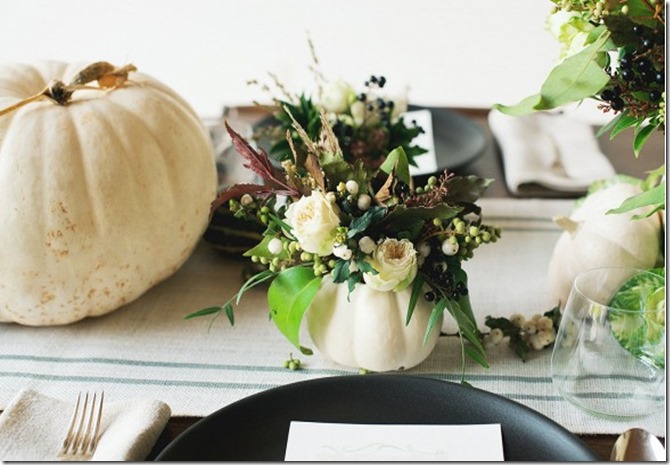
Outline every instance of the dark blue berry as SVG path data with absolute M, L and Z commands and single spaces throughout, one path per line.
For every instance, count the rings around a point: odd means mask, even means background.
M 366 101 L 367 97 L 368 96 L 364 93 L 362 93 L 358 95 L 358 100 L 364 102 Z
M 376 76 L 372 75 L 369 80 L 372 83 L 377 83 L 378 81 Z
M 386 82 L 386 78 L 384 76 L 380 76 L 378 80 L 378 84 L 380 88 L 383 88 Z
M 661 92 L 657 90 L 654 90 L 649 93 L 649 97 L 651 101 L 655 102 L 660 100 L 661 98 Z
M 656 83 L 663 84 L 665 81 L 665 77 L 664 73 L 658 72 L 656 74 L 655 72 L 654 80 Z
M 643 49 L 647 50 L 652 48 L 654 44 L 654 42 L 650 39 L 644 39 L 641 44 Z
M 632 29 L 635 34 L 638 35 L 642 35 L 644 31 L 644 29 L 642 26 L 638 25 L 634 25 Z
M 615 96 L 614 92 L 610 89 L 605 89 L 601 94 L 601 98 L 606 101 L 611 101 Z
M 651 63 L 648 59 L 642 58 L 636 62 L 636 66 L 638 70 L 642 71 L 651 69 Z
M 621 78 L 627 81 L 633 80 L 632 79 L 634 78 L 634 74 L 632 70 L 628 69 L 622 69 L 620 72 Z
M 632 61 L 629 56 L 624 56 L 620 58 L 619 63 L 621 69 L 630 69 L 632 65 Z
M 435 300 L 435 293 L 431 291 L 429 291 L 425 293 L 424 297 L 426 301 L 431 302 Z
M 619 97 L 617 97 L 612 100 L 611 104 L 611 108 L 616 111 L 621 111 L 624 107 L 624 101 Z

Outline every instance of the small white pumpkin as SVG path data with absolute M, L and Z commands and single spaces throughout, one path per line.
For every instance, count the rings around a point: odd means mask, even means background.
M 635 215 L 642 215 L 647 209 L 641 209 L 621 214 L 605 214 L 609 210 L 617 207 L 626 199 L 641 192 L 637 186 L 621 182 L 598 191 L 586 197 L 581 205 L 575 209 L 569 218 L 562 216 L 553 219 L 564 231 L 556 244 L 550 261 L 548 273 L 550 296 L 564 305 L 567 299 L 573 282 L 577 275 L 584 271 L 602 267 L 630 267 L 644 269 L 653 267 L 660 253 L 660 235 L 661 223 L 657 214 L 643 219 L 630 219 Z
M 131 73 L 127 84 L 107 90 L 76 90 L 69 103 L 61 105 L 47 99 L 32 101 L 0 117 L 0 321 L 34 325 L 59 325 L 107 313 L 135 299 L 152 286 L 174 273 L 192 252 L 208 222 L 209 206 L 216 193 L 216 172 L 211 141 L 201 122 L 191 107 L 173 91 L 153 78 L 140 73 Z M 86 65 L 73 65 L 57 62 L 44 62 L 31 65 L 0 65 L 0 110 L 40 92 L 54 79 L 67 83 Z
M 325 278 L 306 314 L 309 333 L 313 342 L 321 354 L 344 366 L 377 371 L 404 370 L 416 366 L 429 356 L 437 343 L 442 323 L 442 316 L 435 324 L 426 343 L 422 343 L 433 306 L 422 298 L 418 300 L 409 324 L 405 324 L 408 305 L 411 294 L 411 288 L 398 292 L 385 292 L 377 291 L 366 285 L 357 285 L 347 300 L 348 288 L 346 284 L 334 284 L 330 278 Z

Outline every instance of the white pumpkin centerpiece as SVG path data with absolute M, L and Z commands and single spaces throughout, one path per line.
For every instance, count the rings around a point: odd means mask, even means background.
M 189 256 L 207 225 L 210 203 L 216 193 L 216 171 L 210 138 L 192 108 L 176 93 L 157 80 L 134 71 L 135 67 L 116 68 L 104 62 L 88 67 L 57 62 L 45 62 L 29 65 L 0 66 L 0 110 L 7 109 L 0 117 L 0 231 L 0 321 L 32 325 L 57 325 L 105 314 L 133 300 L 176 271 Z
M 624 182 L 620 182 L 604 188 L 589 195 L 577 206 L 569 217 L 558 217 L 553 220 L 564 230 L 556 244 L 550 261 L 548 275 L 551 297 L 565 304 L 574 280 L 580 272 L 603 267 L 626 267 L 642 269 L 652 268 L 659 259 L 661 222 L 657 214 L 634 220 L 635 215 L 643 216 L 651 207 L 643 208 L 620 214 L 607 214 L 608 211 L 617 207 L 626 199 L 641 192 L 640 187 Z

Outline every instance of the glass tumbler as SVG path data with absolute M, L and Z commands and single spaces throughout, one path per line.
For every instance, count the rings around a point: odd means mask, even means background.
M 625 419 L 643 417 L 665 407 L 665 278 L 656 273 L 628 268 L 604 268 L 584 272 L 576 278 L 565 306 L 553 350 L 551 366 L 553 383 L 566 399 L 589 413 L 613 419 Z

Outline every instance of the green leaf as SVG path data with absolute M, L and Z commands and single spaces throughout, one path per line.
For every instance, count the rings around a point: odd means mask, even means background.
M 229 302 L 223 306 L 223 309 L 232 327 L 234 324 L 234 314 L 232 304 Z
M 611 130 L 618 124 L 620 119 L 623 118 L 626 113 L 625 111 L 620 113 L 600 128 L 596 134 L 596 138 L 598 138 L 605 134 Z
M 347 237 L 352 238 L 357 234 L 366 231 L 369 226 L 382 220 L 387 212 L 386 208 L 378 206 L 372 207 L 361 216 L 353 219 L 349 226 Z
M 222 310 L 223 306 L 215 306 L 211 307 L 205 308 L 189 314 L 184 317 L 184 319 L 189 319 L 204 316 L 218 313 Z
M 512 116 L 521 116 L 529 114 L 534 112 L 536 108 L 540 103 L 542 99 L 540 93 L 527 97 L 520 102 L 515 105 L 494 104 L 493 108 L 505 114 Z
M 423 277 L 418 273 L 414 280 L 406 317 L 406 325 L 409 325 L 412 315 L 419 297 L 422 291 L 424 283 Z
M 322 280 L 321 276 L 315 276 L 312 268 L 302 267 L 293 267 L 283 271 L 274 279 L 268 290 L 268 302 L 272 318 L 276 326 L 289 341 L 304 354 L 312 354 L 311 350 L 301 346 L 299 340 L 300 325 L 303 317 L 319 288 Z
M 516 105 L 508 106 L 498 104 L 493 107 L 508 115 L 517 116 L 531 113 L 537 110 L 547 110 L 559 107 L 566 104 L 580 101 L 598 94 L 607 84 L 610 78 L 599 62 L 600 55 L 610 48 L 609 40 L 610 36 L 609 32 L 604 32 L 598 39 L 578 53 L 569 57 L 554 68 L 550 73 L 541 88 L 540 94 L 528 97 Z
M 380 170 L 388 174 L 391 174 L 395 167 L 395 176 L 403 182 L 410 186 L 411 179 L 410 176 L 408 159 L 403 147 L 397 147 L 388 154 L 384 162 L 380 167 Z
M 489 365 L 485 357 L 481 353 L 480 351 L 474 349 L 470 346 L 465 345 L 464 350 L 466 355 L 479 364 L 485 368 L 489 368 Z
M 445 200 L 450 203 L 455 203 L 466 202 L 470 203 L 475 202 L 488 187 L 492 184 L 494 180 L 489 178 L 481 178 L 475 175 L 468 175 L 466 176 L 455 176 L 450 178 L 446 181 L 445 186 L 447 189 L 447 194 Z
M 440 316 L 443 315 L 445 309 L 447 304 L 447 300 L 448 299 L 444 298 L 439 300 L 433 308 L 429 318 L 423 340 L 423 344 L 426 344 L 428 341 L 432 330 L 439 320 Z
M 333 283 L 341 283 L 348 279 L 349 275 L 350 275 L 349 262 L 345 260 L 338 259 L 333 270 Z
M 634 153 L 637 158 L 641 150 L 653 131 L 656 129 L 656 126 L 652 124 L 648 124 L 640 129 L 635 136 L 634 143 Z
M 541 102 L 534 109 L 551 109 L 559 107 L 568 103 L 577 102 L 597 94 L 606 86 L 610 79 L 609 75 L 596 60 L 603 51 L 610 36 L 609 32 L 604 32 L 597 40 L 578 53 L 568 58 L 552 70 L 541 89 Z
M 277 274 L 275 272 L 268 270 L 264 270 L 249 278 L 241 287 L 237 294 L 236 305 L 238 305 L 242 297 L 246 291 L 272 278 Z
M 618 120 L 616 125 L 612 129 L 610 136 L 610 140 L 611 140 L 622 131 L 639 123 L 645 118 L 641 117 L 635 117 L 625 114 Z
M 641 207 L 665 205 L 665 186 L 661 184 L 651 189 L 643 192 L 639 194 L 626 199 L 620 206 L 614 209 L 610 209 L 606 214 L 617 214 L 627 212 Z
M 396 206 L 391 213 L 386 216 L 382 222 L 385 228 L 389 230 L 400 231 L 404 230 L 411 231 L 415 229 L 417 223 L 421 223 L 426 220 L 431 220 L 438 217 L 444 221 L 452 219 L 462 211 L 463 207 L 454 207 L 450 206 L 445 203 L 442 203 L 434 207 L 417 207 L 409 209 L 402 205 Z

